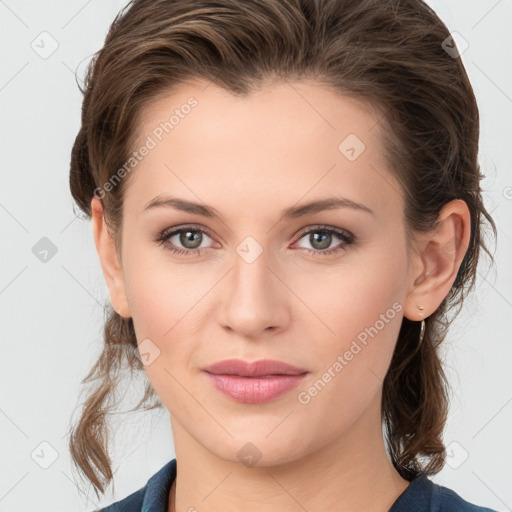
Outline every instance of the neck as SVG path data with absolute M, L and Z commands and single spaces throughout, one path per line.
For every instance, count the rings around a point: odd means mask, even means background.
M 386 454 L 380 418 L 380 394 L 376 406 L 369 409 L 348 431 L 320 449 L 296 459 L 290 460 L 278 465 L 248 467 L 240 463 L 221 459 L 207 450 L 187 433 L 175 418 L 171 417 L 176 452 L 177 468 L 176 489 L 171 492 L 169 511 L 183 512 L 196 509 L 206 512 L 234 511 L 259 512 L 264 502 L 266 511 L 295 512 L 301 508 L 308 510 L 340 510 L 354 512 L 387 512 L 395 500 L 405 489 L 409 483 L 398 474 Z

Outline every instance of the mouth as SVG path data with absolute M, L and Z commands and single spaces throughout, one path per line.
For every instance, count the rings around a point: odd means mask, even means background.
M 307 369 L 298 367 L 281 361 L 267 359 L 251 362 L 245 361 L 241 359 L 227 359 L 213 364 L 202 369 L 210 374 L 225 375 L 229 375 L 245 377 L 265 377 L 279 375 L 283 376 L 290 375 L 300 375 L 308 372 Z
M 231 359 L 219 362 L 202 369 L 208 380 L 218 391 L 232 399 L 239 402 L 254 404 L 263 403 L 273 400 L 294 388 L 310 373 L 307 369 L 297 367 L 277 360 L 262 360 L 250 363 L 239 359 Z

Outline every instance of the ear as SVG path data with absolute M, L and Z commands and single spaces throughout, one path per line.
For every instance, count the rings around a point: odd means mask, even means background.
M 409 292 L 406 297 L 404 308 L 404 316 L 413 321 L 420 321 L 434 313 L 449 292 L 456 278 L 460 266 L 469 246 L 471 231 L 470 213 L 466 203 L 459 199 L 455 199 L 445 205 L 440 212 L 435 227 L 428 233 L 420 234 L 418 239 L 415 243 L 410 267 L 409 280 Z M 422 306 L 422 310 L 417 306 Z
M 109 292 L 110 299 L 112 306 L 116 312 L 125 318 L 131 317 L 126 296 L 123 275 L 113 238 L 107 228 L 103 213 L 103 207 L 101 202 L 97 197 L 93 197 L 91 204 L 91 209 L 94 240 L 99 257 L 103 273 Z

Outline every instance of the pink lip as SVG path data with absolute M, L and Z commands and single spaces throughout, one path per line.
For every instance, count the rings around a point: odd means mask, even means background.
M 214 387 L 224 394 L 239 402 L 250 403 L 263 403 L 276 398 L 287 391 L 297 386 L 304 377 L 309 373 L 306 369 L 296 367 L 276 360 L 262 360 L 251 363 L 238 359 L 230 359 L 213 364 L 203 369 L 207 377 Z

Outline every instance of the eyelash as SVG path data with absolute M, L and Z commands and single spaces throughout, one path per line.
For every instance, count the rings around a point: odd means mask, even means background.
M 296 241 L 301 240 L 304 236 L 313 233 L 321 233 L 334 235 L 343 241 L 343 245 L 329 249 L 322 250 L 306 249 L 308 255 L 321 256 L 326 256 L 346 250 L 348 246 L 352 245 L 355 241 L 355 237 L 347 232 L 321 225 L 318 225 L 300 233 Z M 177 248 L 171 244 L 166 244 L 167 241 L 175 235 L 186 231 L 199 232 L 205 234 L 211 238 L 213 238 L 209 231 L 195 226 L 189 226 L 185 225 L 177 228 L 166 229 L 159 234 L 155 241 L 161 245 L 166 245 L 165 248 L 173 253 L 183 255 L 195 255 L 199 256 L 203 250 L 211 248 L 185 249 Z

